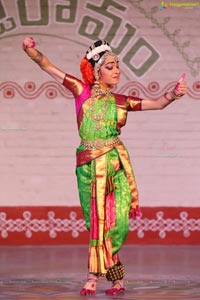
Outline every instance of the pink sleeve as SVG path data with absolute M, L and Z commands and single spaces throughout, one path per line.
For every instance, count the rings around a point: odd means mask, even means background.
M 85 84 L 80 80 L 68 74 L 67 73 L 63 81 L 63 85 L 72 92 L 75 99 L 76 111 L 77 116 L 78 114 L 80 109 L 85 100 L 89 98 L 91 95 L 91 88 L 90 86 Z

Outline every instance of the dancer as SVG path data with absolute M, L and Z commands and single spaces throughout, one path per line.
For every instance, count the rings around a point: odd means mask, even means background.
M 121 129 L 126 123 L 127 113 L 131 111 L 156 110 L 165 108 L 175 100 L 181 98 L 187 91 L 187 86 L 182 77 L 171 92 L 167 92 L 158 99 L 145 99 L 113 93 L 112 88 L 118 84 L 120 77 L 120 70 L 118 57 L 113 52 L 108 42 L 101 40 L 95 42 L 87 51 L 80 64 L 83 81 L 78 79 L 54 66 L 42 53 L 35 48 L 35 41 L 31 38 L 25 38 L 23 42 L 23 49 L 32 60 L 38 64 L 40 68 L 72 92 L 75 100 L 78 129 L 81 141 L 76 153 L 77 161 L 76 172 L 80 201 L 87 228 L 90 234 L 88 261 L 88 279 L 81 291 L 81 295 L 96 295 L 96 284 L 99 276 L 105 276 L 112 284 L 111 288 L 105 291 L 107 295 L 116 295 L 125 291 L 123 282 L 124 272 L 124 267 L 119 258 L 119 252 L 127 237 L 129 226 L 129 217 L 138 216 L 140 213 L 137 188 L 128 152 L 119 137 Z

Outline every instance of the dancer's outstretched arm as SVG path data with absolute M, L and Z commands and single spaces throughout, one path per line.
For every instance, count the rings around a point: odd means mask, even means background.
M 46 72 L 57 81 L 62 84 L 65 76 L 65 73 L 50 62 L 45 55 L 43 55 L 40 51 L 35 48 L 36 43 L 35 42 L 32 37 L 28 37 L 24 39 L 23 44 L 23 49 L 31 59 L 39 65 L 42 70 Z
M 187 84 L 184 80 L 185 76 L 185 74 L 183 74 L 177 83 L 172 91 L 170 92 L 165 93 L 164 95 L 159 98 L 155 99 L 144 99 L 142 102 L 142 110 L 151 110 L 162 109 L 169 105 L 171 102 L 177 99 L 179 99 L 187 93 Z

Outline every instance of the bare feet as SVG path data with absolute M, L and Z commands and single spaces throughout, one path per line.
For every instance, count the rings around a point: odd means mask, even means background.
M 96 285 L 98 278 L 98 276 L 91 274 L 89 274 L 88 280 L 80 292 L 81 297 L 82 296 L 91 295 L 96 295 Z
M 124 288 L 123 280 L 116 280 L 118 281 L 114 281 L 112 286 L 111 289 L 106 290 L 105 293 L 108 295 L 117 295 L 121 293 L 124 293 L 125 289 Z

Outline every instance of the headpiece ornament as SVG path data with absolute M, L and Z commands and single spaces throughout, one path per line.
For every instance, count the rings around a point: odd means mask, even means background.
M 89 49 L 87 50 L 86 55 L 87 60 L 91 62 L 92 66 L 94 67 L 95 65 L 105 53 L 106 52 L 112 52 L 112 50 L 108 42 L 104 40 L 99 40 L 97 41 L 91 45 Z

